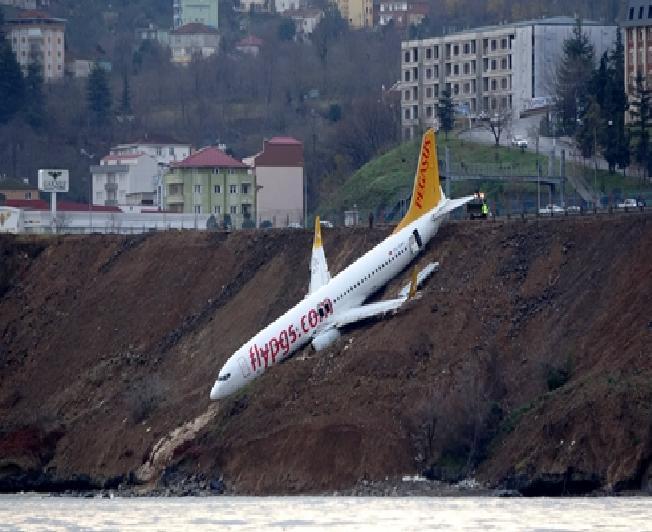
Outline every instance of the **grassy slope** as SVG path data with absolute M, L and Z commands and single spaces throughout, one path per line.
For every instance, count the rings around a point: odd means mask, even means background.
M 410 194 L 418 157 L 419 141 L 408 141 L 369 162 L 352 175 L 337 191 L 322 201 L 320 212 L 326 216 L 339 214 L 355 205 L 362 210 L 382 208 L 389 209 L 400 199 Z M 548 167 L 548 157 L 516 149 L 475 143 L 453 138 L 445 140 L 443 136 L 438 138 L 439 159 L 443 162 L 445 146 L 449 146 L 452 168 L 456 172 L 463 168 L 469 173 L 476 173 L 482 175 L 536 175 L 536 162 L 538 158 L 545 175 Z M 492 196 L 536 190 L 535 184 L 489 182 L 460 182 L 453 186 L 452 195 L 471 193 L 476 186 Z M 624 178 L 619 174 L 610 174 L 605 171 L 598 171 L 598 186 L 601 180 L 607 184 L 607 188 L 626 191 L 640 188 L 640 179 L 630 177 Z M 593 182 L 593 169 L 568 164 L 567 172 L 582 173 L 586 176 L 588 184 Z

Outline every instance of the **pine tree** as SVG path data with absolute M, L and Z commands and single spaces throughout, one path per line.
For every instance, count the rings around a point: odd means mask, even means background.
M 557 77 L 555 90 L 556 94 L 556 108 L 563 130 L 567 134 L 574 134 L 577 124 L 577 120 L 581 118 L 588 106 L 587 96 L 588 92 L 588 86 L 592 76 L 594 59 L 594 49 L 587 36 L 583 31 L 580 18 L 578 19 L 571 36 L 563 42 L 563 56 L 557 71 Z
M 438 113 L 440 128 L 444 131 L 446 139 L 448 139 L 448 133 L 454 128 L 454 105 L 451 97 L 451 93 L 449 89 L 444 89 L 439 100 L 438 109 Z
M 33 61 L 29 64 L 27 76 L 25 79 L 25 105 L 24 112 L 26 121 L 34 128 L 41 127 L 45 120 L 45 104 L 43 90 L 43 69 L 40 63 Z
M 88 80 L 87 91 L 88 109 L 90 116 L 90 121 L 93 126 L 100 127 L 107 125 L 111 110 L 111 93 L 107 77 L 105 70 L 96 63 L 92 68 Z
M 121 102 L 120 108 L 121 114 L 126 115 L 132 115 L 131 99 L 129 79 L 126 73 L 123 76 L 123 82 Z
M 652 165 L 652 154 L 650 148 L 650 135 L 648 130 L 649 126 L 651 107 L 652 91 L 646 87 L 643 76 L 639 70 L 636 80 L 636 89 L 630 112 L 634 120 L 632 130 L 632 135 L 636 140 L 634 152 L 634 158 L 646 171 L 649 175 Z
M 0 124 L 7 123 L 16 113 L 22 109 L 25 101 L 25 92 L 24 79 L 21 70 L 14 53 L 8 41 L 2 40 L 0 43 Z
M 618 31 L 615 47 L 609 55 L 607 84 L 605 90 L 605 100 L 603 104 L 604 118 L 608 126 L 605 137 L 602 143 L 604 147 L 604 155 L 609 165 L 610 169 L 614 170 L 617 165 L 623 169 L 630 165 L 630 156 L 629 139 L 625 127 L 624 118 L 628 105 L 627 96 L 624 90 L 624 48 L 621 31 Z

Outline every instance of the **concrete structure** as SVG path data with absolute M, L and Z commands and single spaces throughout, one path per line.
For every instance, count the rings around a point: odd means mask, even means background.
M 479 28 L 442 37 L 402 42 L 401 50 L 402 58 L 401 83 L 401 123 L 404 138 L 411 138 L 427 127 L 435 125 L 440 95 L 448 87 L 458 108 L 470 117 L 509 111 L 517 118 L 522 111 L 530 108 L 534 99 L 551 98 L 554 73 L 560 60 L 564 40 L 570 36 L 576 21 L 568 16 L 519 22 L 508 25 Z M 615 43 L 617 27 L 584 21 L 583 29 L 595 49 L 595 57 L 598 58 Z
M 170 46 L 170 32 L 166 29 L 162 29 L 153 24 L 149 24 L 147 28 L 135 28 L 135 38 L 139 41 L 154 41 L 159 43 L 160 45 L 168 47 Z
M 24 179 L 23 181 L 13 180 L 0 180 L 0 205 L 7 201 L 16 200 L 31 200 L 39 198 L 39 194 L 38 187 L 30 184 L 28 179 Z
M 102 60 L 103 61 L 99 61 L 80 59 L 76 59 L 67 64 L 66 71 L 75 78 L 88 78 L 94 65 L 96 64 L 108 73 L 112 71 L 112 66 L 111 62 Z
M 295 23 L 296 33 L 296 40 L 304 40 L 309 39 L 313 32 L 323 16 L 323 12 L 318 9 L 299 9 L 297 10 L 288 10 L 283 13 L 284 16 L 292 18 Z
M 363 28 L 369 28 L 373 27 L 373 0 L 336 0 L 337 5 L 342 17 L 346 20 L 350 27 L 358 29 Z
M 99 165 L 91 166 L 92 182 L 92 205 L 118 206 L 127 205 L 129 195 L 140 193 L 154 193 L 156 186 L 155 178 L 158 174 L 158 167 L 155 159 L 143 153 L 136 153 L 132 154 L 111 154 L 102 158 Z
M 240 228 L 247 221 L 254 225 L 256 208 L 256 176 L 245 164 L 214 147 L 206 147 L 194 153 L 183 161 L 171 164 L 170 170 L 164 177 L 166 189 L 165 205 L 168 212 L 213 215 L 218 223 Z
M 217 30 L 219 26 L 219 4 L 218 0 L 173 0 L 173 27 L 176 29 L 188 24 L 195 23 L 199 23 Z
M 170 32 L 171 62 L 184 65 L 189 64 L 195 57 L 206 58 L 218 53 L 219 49 L 220 37 L 217 30 L 200 23 L 191 23 L 180 27 Z
M 258 227 L 263 222 L 267 221 L 271 222 L 273 227 L 286 227 L 290 224 L 304 224 L 304 169 L 303 144 L 294 138 L 286 137 L 275 137 L 264 141 L 263 151 L 245 160 L 254 169 L 257 186 L 257 204 L 256 219 Z
M 239 5 L 234 7 L 235 10 L 244 13 L 256 12 L 257 13 L 270 13 L 274 7 L 274 0 L 240 0 Z
M 622 25 L 624 32 L 625 60 L 625 89 L 631 102 L 636 92 L 636 79 L 640 71 L 648 88 L 652 79 L 652 2 L 639 0 L 629 0 Z
M 406 28 L 412 25 L 418 25 L 429 14 L 430 6 L 428 2 L 421 0 L 380 0 L 378 6 L 377 23 L 382 26 L 386 25 L 393 22 L 396 27 L 402 28 Z
M 63 78 L 65 61 L 65 20 L 48 16 L 42 12 L 29 10 L 20 12 L 17 17 L 6 20 L 6 38 L 10 41 L 13 50 L 24 74 L 26 74 L 30 63 L 36 62 L 43 67 L 43 79 L 47 82 Z

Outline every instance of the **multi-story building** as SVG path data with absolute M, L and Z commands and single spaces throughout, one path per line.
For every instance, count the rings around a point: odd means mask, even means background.
M 625 89 L 631 101 L 635 96 L 636 88 L 636 79 L 640 72 L 648 88 L 652 79 L 652 2 L 640 0 L 629 0 L 624 19 L 621 24 L 624 30 L 625 60 Z
M 218 5 L 218 0 L 173 0 L 173 26 L 175 29 L 191 23 L 199 23 L 214 29 L 218 29 L 219 14 Z
M 124 153 L 120 154 L 111 154 L 102 158 L 99 165 L 90 166 L 92 177 L 92 205 L 118 206 L 143 204 L 153 207 L 155 202 L 155 196 L 156 184 L 155 179 L 158 174 L 158 166 L 156 160 L 150 156 L 143 153 Z
M 346 20 L 350 27 L 358 29 L 361 28 L 369 28 L 373 27 L 373 0 L 336 0 L 337 6 L 342 17 Z
M 570 36 L 577 21 L 568 17 L 555 17 L 505 25 L 479 28 L 435 38 L 402 42 L 401 89 L 401 121 L 404 138 L 412 138 L 422 129 L 436 124 L 439 100 L 443 91 L 448 88 L 458 110 L 471 117 L 485 113 L 489 115 L 508 111 L 515 117 L 531 106 L 532 100 L 551 98 L 554 85 L 554 76 L 562 53 L 564 40 Z M 617 26 L 584 21 L 583 30 L 594 47 L 596 59 L 615 43 Z
M 218 53 L 219 49 L 220 37 L 219 32 L 215 29 L 200 23 L 190 23 L 170 31 L 171 62 L 185 65 L 189 64 L 195 57 L 206 58 Z
M 283 15 L 287 17 L 292 18 L 295 23 L 296 33 L 296 39 L 300 41 L 304 41 L 310 38 L 311 35 L 323 16 L 323 12 L 318 9 L 300 9 L 296 10 L 289 10 L 284 12 Z
M 143 138 L 131 143 L 117 145 L 111 148 L 110 155 L 130 155 L 143 154 L 156 162 L 156 173 L 151 176 L 152 187 L 148 190 L 144 190 L 143 193 L 154 194 L 154 203 L 158 208 L 163 209 L 164 203 L 165 188 L 163 184 L 163 176 L 168 172 L 170 164 L 183 160 L 191 154 L 191 144 L 180 142 L 175 139 L 159 135 Z M 128 199 L 128 204 L 137 204 L 149 199 L 145 196 L 140 197 L 132 194 Z
M 383 26 L 393 22 L 396 27 L 402 28 L 406 28 L 411 25 L 419 25 L 428 14 L 430 9 L 429 3 L 423 0 L 380 0 L 378 6 L 377 21 L 379 25 Z
M 21 9 L 32 10 L 40 9 L 49 7 L 50 3 L 50 0 L 0 0 L 0 5 L 6 5 L 16 7 Z
M 30 184 L 28 179 L 24 178 L 23 181 L 15 180 L 0 180 L 0 205 L 9 200 L 35 200 L 39 198 L 39 192 L 37 186 Z
M 306 0 L 274 0 L 274 8 L 277 13 L 283 13 L 289 10 L 296 10 L 300 9 L 305 8 L 307 4 Z
M 252 166 L 255 174 L 257 187 L 256 210 L 256 219 L 258 227 L 262 222 L 270 222 L 273 227 L 286 227 L 291 224 L 304 224 L 304 168 L 303 145 L 300 141 L 289 137 L 274 137 L 264 141 L 263 151 L 251 157 L 247 158 L 244 162 Z
M 8 19 L 6 26 L 6 38 L 10 41 L 13 51 L 25 75 L 30 64 L 35 62 L 42 66 L 43 72 L 43 78 L 46 82 L 63 78 L 65 61 L 65 19 L 50 17 L 39 11 L 21 11 L 16 18 Z
M 215 147 L 206 147 L 194 153 L 182 161 L 171 164 L 170 170 L 164 177 L 166 189 L 165 205 L 167 211 L 179 213 L 213 214 L 218 222 L 236 228 L 240 228 L 248 223 L 255 224 L 256 202 L 256 176 L 248 166 Z

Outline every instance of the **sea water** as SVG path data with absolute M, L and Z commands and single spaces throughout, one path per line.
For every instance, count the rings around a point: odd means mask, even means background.
M 652 498 L 639 497 L 625 498 L 540 498 L 536 499 L 480 497 L 456 498 L 430 497 L 409 498 L 319 497 L 240 497 L 170 498 L 74 498 L 30 494 L 0 496 L 0 530 L 253 530 L 385 530 L 536 531 L 585 531 L 589 530 L 616 531 L 652 531 Z

